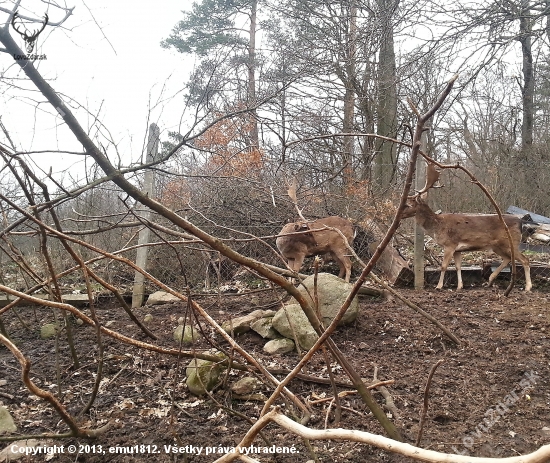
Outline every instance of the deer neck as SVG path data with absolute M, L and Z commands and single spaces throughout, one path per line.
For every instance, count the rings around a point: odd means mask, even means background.
M 431 209 L 426 203 L 421 203 L 418 205 L 418 209 L 415 216 L 417 222 L 425 231 L 428 235 L 432 236 L 438 230 L 439 226 L 439 217 Z

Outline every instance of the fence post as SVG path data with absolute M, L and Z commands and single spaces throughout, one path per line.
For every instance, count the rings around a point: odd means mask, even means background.
M 150 231 L 149 227 L 145 227 L 139 232 L 138 243 L 141 247 L 137 248 L 136 265 L 142 269 L 146 269 L 147 265 L 148 246 L 142 246 L 149 243 Z M 159 143 L 160 131 L 157 125 L 152 123 L 149 128 L 146 157 L 146 163 L 152 162 L 157 156 Z M 136 271 L 135 274 L 132 298 L 132 308 L 141 307 L 144 301 L 145 277 L 140 273 Z M 144 173 L 143 188 L 143 192 L 152 198 L 154 191 L 155 175 L 155 171 L 151 169 L 146 169 Z M 152 212 L 148 209 L 143 209 L 140 215 L 144 220 L 149 220 Z
M 415 289 L 423 289 L 425 284 L 424 239 L 424 230 L 419 226 L 415 219 L 414 224 L 414 285 Z M 418 156 L 416 163 L 415 188 L 418 192 L 424 187 L 425 181 L 426 166 L 422 156 Z M 426 154 L 427 146 L 427 137 L 426 132 L 423 132 L 421 140 L 421 150 Z

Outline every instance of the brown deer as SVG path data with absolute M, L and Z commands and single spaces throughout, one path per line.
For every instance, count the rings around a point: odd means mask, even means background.
M 347 243 L 352 244 L 354 237 L 354 227 L 349 220 L 336 216 L 331 216 L 313 221 L 303 221 L 286 224 L 281 230 L 276 240 L 276 244 L 279 251 L 288 262 L 289 268 L 298 273 L 301 268 L 306 257 L 329 253 L 340 267 L 339 278 L 345 277 L 345 281 L 350 282 L 352 263 L 349 257 L 349 251 L 347 247 Z M 340 234 L 334 230 L 324 228 L 328 227 L 340 230 L 347 241 L 346 243 Z
M 511 260 L 510 244 L 505 230 L 497 214 L 469 214 L 455 213 L 435 214 L 424 200 L 428 190 L 437 180 L 439 176 L 434 174 L 435 168 L 434 164 L 428 164 L 428 180 L 421 193 L 408 198 L 405 209 L 402 214 L 402 218 L 415 217 L 416 222 L 444 249 L 444 257 L 442 262 L 439 282 L 436 288 L 440 290 L 443 286 L 445 272 L 452 258 L 454 258 L 457 273 L 458 283 L 457 290 L 461 290 L 463 286 L 461 271 L 461 252 L 491 250 L 503 258 L 502 264 L 490 275 L 488 284 L 490 287 L 500 272 Z M 532 287 L 530 272 L 529 260 L 519 250 L 522 234 L 522 220 L 514 215 L 502 215 L 510 233 L 513 242 L 515 258 L 520 261 L 524 269 L 526 282 L 525 291 L 530 291 Z

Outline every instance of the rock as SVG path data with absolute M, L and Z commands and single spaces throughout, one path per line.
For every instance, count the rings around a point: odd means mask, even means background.
M 290 339 L 294 339 L 287 316 L 290 317 L 293 326 L 300 346 L 305 349 L 310 349 L 316 341 L 318 337 L 306 316 L 296 300 L 292 298 L 284 308 L 279 310 L 273 319 L 273 327 L 284 336 Z M 322 321 L 325 326 L 329 325 L 333 319 L 350 292 L 352 285 L 331 274 L 319 273 L 317 281 L 317 294 Z M 300 285 L 297 289 L 313 306 L 313 301 L 309 294 L 314 295 L 314 276 L 310 276 L 303 281 L 305 288 Z M 358 312 L 358 300 L 356 296 L 338 325 L 348 324 L 354 321 Z
M 193 359 L 188 365 L 186 369 L 186 376 L 187 374 L 186 384 L 190 392 L 195 395 L 200 396 L 204 395 L 208 391 L 212 390 L 219 380 L 220 376 L 225 369 L 225 366 L 208 360 Z M 225 357 L 221 352 L 216 354 L 222 361 Z
M 155 305 L 171 303 L 176 302 L 181 302 L 181 299 L 171 294 L 164 291 L 156 291 L 148 297 L 146 305 Z
M 282 336 L 273 328 L 272 323 L 273 317 L 265 317 L 260 319 L 259 319 L 254 322 L 250 325 L 250 328 L 264 338 L 269 339 L 276 339 Z
M 8 433 L 16 432 L 17 428 L 11 415 L 6 407 L 0 405 L 0 435 Z
M 37 447 L 41 447 L 42 443 L 35 439 L 29 439 L 27 440 L 22 440 L 13 442 L 6 446 L 0 453 L 0 463 L 15 461 L 20 459 L 26 455 L 25 449 L 31 449 Z
M 271 310 L 256 310 L 245 316 L 235 318 L 227 321 L 222 324 L 222 328 L 228 333 L 231 334 L 232 332 L 237 335 L 247 332 L 251 329 L 251 324 L 257 320 L 262 318 L 271 317 L 276 313 Z
M 293 340 L 295 332 L 297 342 L 302 348 L 309 350 L 317 340 L 318 336 L 306 316 L 299 304 L 286 305 L 286 306 L 279 310 L 273 318 L 273 327 L 286 338 Z M 292 329 L 290 324 L 290 323 L 292 323 Z
M 263 349 L 266 353 L 271 354 L 284 354 L 295 350 L 295 343 L 290 339 L 284 338 L 275 339 L 270 341 L 266 343 Z
M 150 314 L 146 314 L 143 319 L 144 323 L 148 324 L 148 323 L 152 322 L 153 318 L 154 317 Z
M 321 315 L 323 324 L 327 326 L 331 323 L 339 309 L 348 296 L 353 285 L 348 283 L 334 275 L 326 273 L 319 273 L 317 281 L 317 292 L 319 303 L 319 308 Z M 352 323 L 356 319 L 358 312 L 358 298 L 355 297 L 340 322 L 338 326 Z M 314 291 L 314 275 L 307 277 L 302 283 L 307 289 L 301 285 L 296 289 L 306 298 L 313 303 L 308 291 L 313 297 Z M 288 304 L 293 304 L 297 303 L 296 299 L 291 299 Z
M 262 384 L 259 380 L 254 377 L 243 377 L 231 386 L 231 391 L 238 395 L 244 395 L 251 394 L 260 388 Z
M 187 345 L 191 344 L 196 341 L 200 338 L 200 333 L 197 328 L 186 324 L 185 328 L 181 325 L 179 325 L 174 332 L 173 337 L 176 342 L 182 342 L 182 344 Z
M 53 324 L 46 324 L 41 327 L 40 334 L 42 339 L 48 339 L 56 336 L 57 332 L 57 325 Z

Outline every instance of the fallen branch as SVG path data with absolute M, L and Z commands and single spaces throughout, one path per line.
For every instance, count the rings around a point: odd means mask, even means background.
M 378 388 L 380 394 L 381 393 L 385 400 L 385 408 L 393 414 L 396 419 L 400 419 L 400 414 L 389 391 L 383 386 Z M 373 382 L 378 382 L 377 374 L 378 372 L 378 367 L 374 364 Z
M 432 379 L 436 369 L 445 361 L 441 359 L 434 364 L 428 376 L 426 385 L 424 393 L 424 399 L 423 408 L 421 416 L 418 434 L 415 444 L 417 446 L 419 446 L 421 439 L 425 420 L 429 403 L 428 398 L 429 400 L 429 391 L 431 384 Z
M 313 440 L 333 440 L 365 443 L 384 450 L 409 457 L 415 460 L 436 463 L 543 463 L 550 460 L 550 445 L 545 445 L 530 454 L 505 458 L 493 458 L 475 457 L 442 453 L 431 450 L 427 450 L 378 435 L 358 430 L 337 429 L 315 430 L 302 425 L 281 414 L 278 408 L 274 408 L 257 421 L 250 429 L 236 448 L 234 452 L 229 453 L 214 461 L 214 463 L 227 463 L 241 457 L 241 453 L 252 444 L 257 433 L 272 421 L 294 434 L 303 438 Z

